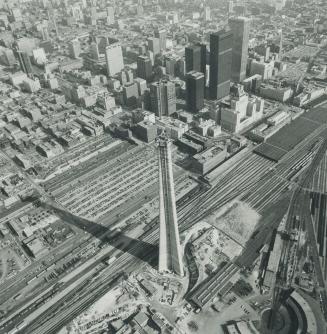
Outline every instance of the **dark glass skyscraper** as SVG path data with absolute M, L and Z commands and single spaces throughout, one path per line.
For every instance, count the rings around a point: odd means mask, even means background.
M 137 75 L 138 77 L 143 79 L 148 80 L 151 78 L 152 74 L 152 65 L 151 60 L 150 58 L 146 56 L 140 55 L 137 59 Z
M 211 99 L 220 99 L 228 95 L 230 90 L 231 69 L 232 59 L 232 47 L 233 35 L 231 31 L 220 31 L 210 35 L 210 67 L 209 90 Z
M 186 97 L 187 109 L 192 112 L 196 112 L 202 109 L 204 105 L 204 74 L 200 72 L 192 71 L 188 73 L 187 72 L 186 81 Z
M 185 47 L 185 52 L 186 72 L 194 71 L 201 72 L 205 75 L 206 69 L 206 45 L 202 44 L 198 44 L 200 45 L 196 45 Z
M 234 18 L 229 18 L 229 25 L 233 34 L 233 38 L 232 65 L 232 73 L 231 77 L 233 82 L 242 82 L 246 77 L 246 70 L 248 54 L 249 35 L 250 25 L 250 19 L 243 17 L 238 17 Z

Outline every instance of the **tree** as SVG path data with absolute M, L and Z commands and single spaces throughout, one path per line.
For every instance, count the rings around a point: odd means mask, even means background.
M 190 321 L 189 323 L 188 321 L 188 325 L 187 323 L 189 329 L 190 329 L 191 332 L 197 332 L 199 328 L 198 329 L 198 324 L 194 321 Z

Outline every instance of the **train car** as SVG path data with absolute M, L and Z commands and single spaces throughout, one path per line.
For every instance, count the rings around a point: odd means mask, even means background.
M 17 325 L 12 330 L 7 333 L 9 334 L 13 334 L 17 333 L 23 329 L 23 328 L 27 326 L 26 322 L 24 321 L 21 322 Z

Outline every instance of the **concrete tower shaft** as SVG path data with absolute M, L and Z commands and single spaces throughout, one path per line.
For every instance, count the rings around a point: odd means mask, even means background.
M 176 207 L 172 165 L 171 152 L 171 143 L 165 134 L 157 138 L 159 165 L 159 197 L 160 213 L 159 264 L 159 271 L 163 272 L 170 271 L 178 275 L 183 276 L 183 271 L 182 254 L 178 228 Z

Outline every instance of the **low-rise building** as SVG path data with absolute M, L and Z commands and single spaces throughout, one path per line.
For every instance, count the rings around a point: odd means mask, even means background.
M 189 128 L 187 124 L 179 120 L 166 116 L 162 116 L 161 118 L 156 118 L 156 125 L 164 129 L 169 137 L 175 140 L 180 138 L 184 135 L 183 134 L 187 132 Z
M 265 98 L 267 98 L 281 102 L 285 102 L 289 100 L 292 96 L 293 94 L 293 90 L 289 87 L 281 87 L 280 85 L 276 86 L 268 84 L 263 84 L 265 85 L 261 85 L 260 91 L 260 95 Z
M 263 117 L 264 100 L 260 98 L 256 97 L 250 97 L 247 95 L 245 93 L 242 86 L 238 85 L 237 89 L 235 94 L 231 94 L 230 107 L 223 107 L 221 111 L 221 117 L 220 124 L 223 129 L 230 132 L 237 133 L 243 130 L 249 126 Z
M 192 163 L 193 168 L 199 173 L 202 175 L 206 174 L 215 168 L 219 165 L 225 160 L 227 156 L 227 152 L 226 147 L 218 146 L 214 146 L 210 148 L 209 148 L 204 151 L 193 156 Z
M 138 123 L 137 123 L 133 130 L 134 134 L 140 139 L 148 143 L 154 141 L 157 135 L 157 128 L 155 124 L 149 121 L 145 120 L 142 121 Z

